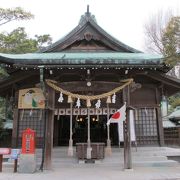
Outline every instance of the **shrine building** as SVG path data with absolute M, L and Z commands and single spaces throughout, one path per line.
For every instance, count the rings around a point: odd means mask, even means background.
M 20 54 L 6 54 L 0 53 L 0 62 L 5 68 L 10 76 L 0 81 L 0 96 L 5 97 L 13 104 L 13 120 L 12 147 L 21 147 L 21 143 L 22 131 L 28 127 L 36 131 L 36 147 L 42 148 L 45 142 L 46 155 L 50 157 L 52 148 L 56 146 L 72 146 L 82 142 L 98 142 L 107 143 L 108 137 L 112 146 L 119 146 L 117 124 L 113 123 L 107 128 L 107 120 L 119 109 L 126 103 L 130 106 L 134 108 L 134 124 L 136 141 L 138 146 L 146 146 L 153 145 L 160 146 L 164 145 L 164 138 L 160 105 L 162 98 L 166 98 L 180 91 L 180 81 L 165 74 L 171 69 L 169 65 L 165 64 L 165 59 L 159 55 L 146 54 L 125 44 L 113 37 L 98 25 L 94 15 L 87 10 L 85 14 L 81 16 L 79 23 L 73 30 L 61 39 L 49 46 L 35 53 Z

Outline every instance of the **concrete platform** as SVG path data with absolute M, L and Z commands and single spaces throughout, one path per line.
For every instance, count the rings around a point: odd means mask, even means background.
M 58 148 L 53 148 L 53 167 L 54 167 L 52 171 L 37 171 L 33 174 L 23 174 L 13 173 L 13 163 L 10 161 L 3 164 L 3 171 L 0 176 L 0 180 L 33 180 L 47 180 L 51 179 L 56 180 L 85 180 L 83 179 L 90 180 L 127 180 L 180 180 L 180 164 L 176 161 L 170 161 L 166 157 L 172 155 L 175 157 L 180 155 L 180 150 L 172 148 L 162 148 L 156 147 L 138 148 L 137 153 L 134 148 L 132 151 L 133 161 L 133 170 L 124 171 L 123 166 L 123 149 L 115 148 L 112 149 L 113 152 L 111 157 L 105 157 L 105 159 L 92 164 L 78 163 L 76 156 L 70 157 L 67 156 L 67 147 L 62 147 Z M 39 165 L 41 158 L 41 150 L 37 150 L 37 160 Z
M 132 160 L 133 168 L 140 167 L 177 167 L 179 166 L 179 162 L 174 160 L 176 159 L 174 158 L 173 160 L 168 157 L 172 157 L 180 157 L 180 149 L 176 148 L 162 147 L 138 147 L 136 152 L 136 148 L 132 148 Z M 58 168 L 69 167 L 79 167 L 86 166 L 86 164 L 94 164 L 98 167 L 117 167 L 121 169 L 123 169 L 124 165 L 124 157 L 123 152 L 124 152 L 123 148 L 112 148 L 112 154 L 111 156 L 107 156 L 102 160 L 96 160 L 95 163 L 86 163 L 82 161 L 78 161 L 76 157 L 75 146 L 74 149 L 74 153 L 73 157 L 68 157 L 68 147 L 59 147 L 53 149 L 53 155 L 52 164 L 54 169 Z M 39 169 L 41 161 L 41 152 L 42 152 L 39 148 L 36 152 L 37 165 L 37 169 Z M 3 167 L 13 167 L 13 161 L 9 161 L 9 162 L 3 164 Z
M 86 164 L 86 165 L 79 166 L 57 167 L 52 171 L 45 171 L 41 172 L 39 171 L 33 174 L 26 174 L 12 173 L 9 168 L 9 170 L 7 171 L 3 171 L 0 176 L 0 180 L 43 180 L 47 180 L 51 179 L 56 180 L 106 180 L 180 180 L 180 167 L 137 167 L 130 171 L 125 171 L 122 169 L 118 167 L 102 167 L 90 164 Z

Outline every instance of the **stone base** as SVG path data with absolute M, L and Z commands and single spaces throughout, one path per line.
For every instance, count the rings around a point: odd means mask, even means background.
M 73 147 L 68 147 L 68 156 L 72 157 L 73 155 Z
M 21 154 L 20 156 L 19 165 L 18 172 L 21 173 L 34 173 L 36 170 L 36 163 L 35 154 Z
M 107 156 L 111 156 L 112 154 L 111 141 L 107 139 L 107 147 L 105 149 L 105 155 Z
M 69 143 L 68 152 L 68 156 L 72 157 L 73 155 L 73 140 L 71 139 L 69 139 Z
M 112 151 L 111 147 L 106 147 L 105 150 L 105 155 L 107 156 L 111 156 L 112 155 Z
M 91 147 L 87 147 L 87 159 L 91 159 L 91 155 L 92 149 Z
M 126 172 L 133 172 L 133 169 L 122 169 Z

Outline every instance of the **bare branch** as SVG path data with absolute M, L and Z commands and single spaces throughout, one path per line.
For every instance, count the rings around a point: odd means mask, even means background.
M 8 9 L 10 8 L 6 9 L 0 8 L 0 26 L 8 23 L 15 20 L 28 20 L 34 17 L 30 12 L 27 12 L 22 9 L 23 8 L 17 7 L 13 9 Z
M 149 22 L 144 25 L 145 35 L 145 43 L 147 51 L 154 52 L 159 54 L 163 54 L 164 47 L 162 41 L 163 36 L 164 34 L 164 30 L 167 25 L 167 24 L 172 17 L 173 15 L 171 14 L 173 14 L 171 9 L 170 8 L 167 12 L 163 13 L 163 11 L 160 11 L 156 14 L 150 17 Z

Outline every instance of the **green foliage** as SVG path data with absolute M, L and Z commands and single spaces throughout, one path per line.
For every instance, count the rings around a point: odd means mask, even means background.
M 168 23 L 164 31 L 162 39 L 162 43 L 164 48 L 163 49 L 163 53 L 166 58 L 165 64 L 171 64 L 169 65 L 173 66 L 180 62 L 180 16 L 176 17 L 172 17 Z M 169 98 L 169 102 L 171 106 L 172 109 L 177 108 L 175 107 L 180 106 L 180 93 L 175 94 L 177 95 L 172 96 Z
M 8 99 L 1 97 L 0 98 L 0 129 L 2 128 L 3 122 L 4 121 L 8 120 L 12 120 L 13 118 L 13 113 L 12 115 L 13 109 L 13 99 L 11 98 L 6 98 Z
M 41 36 L 36 35 L 35 38 L 29 38 L 24 28 L 20 27 L 16 29 L 9 33 L 0 33 L 0 52 L 3 53 L 18 53 L 18 54 L 35 52 L 36 51 L 40 49 L 45 45 L 50 45 L 52 41 L 52 37 L 51 39 L 50 35 L 39 35 Z M 2 79 L 8 76 L 8 74 L 5 69 L 4 69 L 0 67 L 0 79 Z
M 18 28 L 9 33 L 5 32 L 0 33 L 0 52 L 3 53 L 13 53 L 17 54 L 24 53 L 29 53 L 34 52 L 46 45 L 50 45 L 52 41 L 52 39 L 49 34 L 43 35 L 37 35 L 33 38 L 28 37 L 28 36 L 23 27 L 18 27 Z M 15 20 L 26 20 L 30 19 L 34 17 L 30 12 L 26 12 L 21 8 L 18 7 L 14 9 L 4 9 L 0 8 L 0 26 Z M 3 120 L 8 119 L 12 119 L 12 102 L 8 101 L 8 105 L 4 98 L 0 98 L 0 128 L 2 128 L 2 124 Z M 7 71 L 0 67 L 0 79 L 8 76 Z
M 50 35 L 42 35 L 40 36 L 36 35 L 35 38 L 29 38 L 23 27 L 20 27 L 16 29 L 9 33 L 7 33 L 5 32 L 0 34 L 0 52 L 5 53 L 16 53 L 20 54 L 25 53 L 29 53 L 34 52 L 43 47 L 44 44 L 51 44 L 52 38 L 51 39 Z
M 6 32 L 0 33 L 0 52 L 5 53 L 19 53 L 17 54 L 24 53 L 29 53 L 37 51 L 45 45 L 47 45 L 51 44 L 52 40 L 52 39 L 49 34 L 41 35 L 35 35 L 35 37 L 33 38 L 29 38 L 24 28 L 20 27 L 16 29 L 9 33 Z M 23 8 L 17 7 L 13 9 L 9 9 L 11 8 L 6 9 L 0 8 L 0 25 L 3 25 L 12 21 L 17 20 L 28 20 L 34 17 L 30 12 L 27 12 L 22 9 Z
M 178 106 L 180 106 L 180 93 L 179 93 L 175 94 L 175 95 L 170 97 L 169 100 L 170 106 L 171 104 L 172 109 L 174 109 Z
M 34 16 L 29 12 L 24 11 L 22 8 L 18 7 L 17 7 L 13 9 L 9 9 L 11 8 L 6 9 L 0 8 L 0 26 L 10 22 L 12 21 L 19 20 L 27 20 L 33 18 Z M 10 46 L 11 41 L 10 43 L 10 41 L 8 42 L 8 39 L 5 40 L 5 38 L 3 34 L 1 34 L 1 40 L 2 40 L 7 42 L 7 45 L 2 44 L 0 43 L 1 48 L 1 52 L 6 52 L 5 47 L 7 47 L 9 43 Z M 0 79 L 1 79 L 8 76 L 7 72 L 2 68 L 0 66 Z
M 51 44 L 52 43 L 52 39 L 49 34 L 44 34 L 46 35 L 35 35 L 36 40 L 38 43 L 38 48 L 40 49 Z
M 0 128 L 1 130 L 3 123 L 4 118 L 5 120 L 5 99 L 1 97 L 0 98 Z
M 165 63 L 170 65 L 173 66 L 179 62 L 180 60 L 180 16 L 173 16 L 173 12 L 168 12 L 168 11 L 164 13 L 160 11 L 157 13 L 149 19 L 149 21 L 145 26 L 145 42 L 147 50 L 148 51 L 164 55 L 165 59 Z
M 162 39 L 163 49 L 163 53 L 166 58 L 166 63 L 169 64 L 174 65 L 180 62 L 180 57 L 178 53 L 180 53 L 180 16 L 176 17 L 172 17 L 168 23 L 163 33 Z
M 24 11 L 22 8 L 18 7 L 17 7 L 13 9 L 7 8 L 9 9 L 6 9 L 0 8 L 0 26 L 15 20 L 27 20 L 33 18 L 34 16 L 29 12 Z
M 4 69 L 0 67 L 0 80 L 9 76 L 5 69 Z

